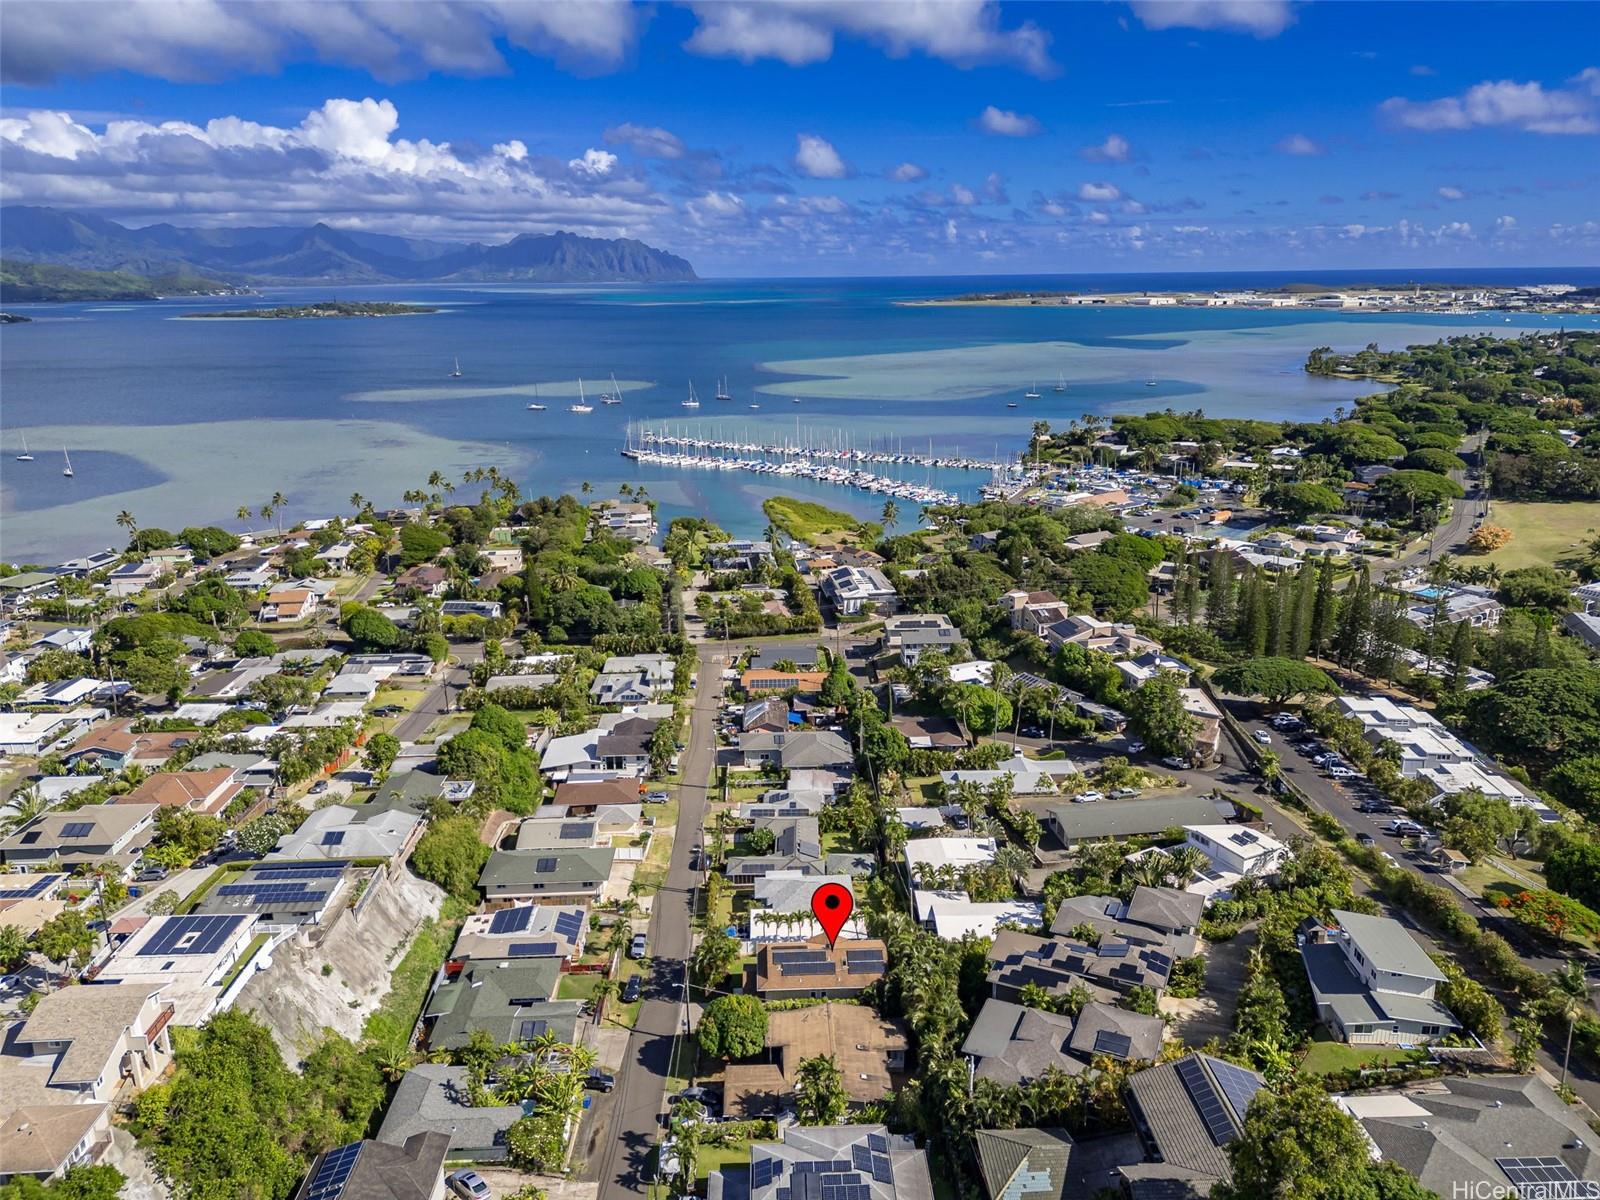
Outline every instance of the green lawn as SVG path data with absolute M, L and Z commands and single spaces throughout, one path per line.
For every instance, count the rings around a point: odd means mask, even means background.
M 604 975 L 598 972 L 592 973 L 566 973 L 561 976 L 555 998 L 565 1000 L 596 1000 L 598 986 Z
M 1313 1042 L 1299 1066 L 1304 1074 L 1318 1075 L 1357 1068 L 1425 1061 L 1426 1051 L 1388 1046 L 1356 1046 L 1320 1039 Z
M 1504 571 L 1528 566 L 1551 565 L 1581 549 L 1600 528 L 1600 502 L 1575 502 L 1559 503 L 1492 501 L 1488 522 L 1510 530 L 1513 538 L 1504 548 L 1482 558 L 1466 555 L 1464 563 L 1492 561 Z
M 863 524 L 851 515 L 819 504 L 782 496 L 770 498 L 763 502 L 762 509 L 770 522 L 800 541 L 811 543 L 838 541 L 842 543 L 859 541 L 862 535 Z
M 728 1168 L 749 1168 L 750 1144 L 749 1140 L 737 1140 L 725 1145 L 702 1146 L 699 1150 L 696 1162 L 696 1173 L 699 1180 L 704 1181 L 712 1170 L 722 1170 Z

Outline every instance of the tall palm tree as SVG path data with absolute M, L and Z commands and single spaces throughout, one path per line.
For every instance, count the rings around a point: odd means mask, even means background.
M 275 492 L 271 500 L 271 504 L 277 519 L 276 523 L 277 529 L 280 535 L 282 534 L 281 512 L 287 501 L 283 493 L 279 492 Z
M 885 530 L 892 530 L 898 522 L 900 511 L 899 507 L 895 500 L 891 498 L 885 501 L 881 516 Z
M 353 492 L 349 498 L 349 502 L 355 515 L 359 516 L 368 506 L 368 502 L 364 496 L 358 492 Z
M 21 827 L 47 810 L 49 806 L 46 800 L 36 789 L 31 788 L 13 796 L 9 809 L 0 819 L 0 830 L 8 833 Z
M 115 519 L 117 525 L 127 530 L 131 538 L 137 531 L 138 522 L 129 510 L 124 509 L 120 511 Z
M 1569 960 L 1562 969 L 1555 971 L 1551 977 L 1555 985 L 1551 1000 L 1557 1014 L 1567 1022 L 1568 1030 L 1562 1068 L 1561 1087 L 1565 1088 L 1567 1082 L 1572 1036 L 1576 1021 L 1587 1005 L 1589 988 L 1586 972 L 1582 964 L 1576 960 Z
M 252 509 L 247 505 L 239 505 L 236 511 L 236 516 L 247 529 L 252 514 Z

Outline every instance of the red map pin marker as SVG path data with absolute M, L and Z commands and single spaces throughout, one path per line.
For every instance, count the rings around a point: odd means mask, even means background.
M 838 883 L 828 883 L 820 886 L 813 893 L 811 904 L 814 915 L 827 935 L 831 950 L 853 910 L 853 896 L 848 888 Z

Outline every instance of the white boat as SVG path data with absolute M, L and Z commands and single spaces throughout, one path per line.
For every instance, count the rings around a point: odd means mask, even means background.
M 696 396 L 692 381 L 689 382 L 689 394 L 687 398 L 681 402 L 681 406 L 685 408 L 696 409 L 700 408 L 700 403 Z
M 547 406 L 537 402 L 538 392 L 536 383 L 534 386 L 534 394 L 536 401 L 528 404 L 526 408 L 530 411 L 537 411 L 541 412 L 547 410 Z
M 1054 386 L 1054 391 L 1058 393 L 1066 392 L 1067 388 L 1064 377 L 1064 372 L 1060 372 L 1058 379 L 1058 383 Z
M 593 406 L 588 404 L 585 396 L 581 377 L 578 382 L 579 384 L 580 396 L 579 401 L 569 406 L 569 411 L 575 413 L 583 413 L 585 414 L 594 412 Z
M 22 452 L 16 456 L 16 461 L 23 462 L 29 462 L 34 461 L 34 457 L 28 449 L 25 436 L 22 436 Z
M 731 395 L 727 377 L 723 376 L 717 382 L 715 399 L 719 401 L 730 401 L 734 398 Z
M 1039 399 L 1041 395 L 1037 389 L 1036 383 L 1031 386 L 1029 391 L 1025 392 L 1024 398 L 1030 400 Z
M 801 398 L 795 396 L 792 401 L 793 403 L 797 404 L 801 403 Z
M 1014 401 L 1010 402 L 1007 402 L 1007 408 L 1015 408 L 1019 407 L 1018 403 Z
M 70 478 L 74 476 L 74 471 L 71 464 L 69 456 L 65 447 L 63 447 L 63 452 L 65 463 L 62 473 L 64 476 Z
M 453 369 L 449 377 L 456 378 L 461 377 L 463 373 L 459 364 L 459 357 L 453 358 Z
M 601 399 L 603 404 L 608 405 L 620 405 L 622 401 L 620 390 L 617 384 L 613 373 L 611 376 L 611 391 L 602 395 Z
M 759 403 L 751 402 L 748 407 L 753 410 L 761 408 L 760 407 Z
M 1146 384 L 1147 387 L 1157 387 L 1157 380 L 1153 379 L 1148 380 Z

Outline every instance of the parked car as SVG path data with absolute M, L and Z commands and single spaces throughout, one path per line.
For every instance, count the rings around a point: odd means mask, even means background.
M 309 790 L 309 794 L 314 795 L 320 795 L 326 793 L 329 788 L 329 784 L 327 780 L 319 780 L 313 784 Z
M 1345 780 L 1354 779 L 1360 777 L 1360 772 L 1346 766 L 1336 764 L 1327 767 L 1327 774 L 1332 778 L 1338 780 Z
M 666 803 L 669 798 L 668 793 L 662 790 L 653 790 L 645 794 L 644 798 L 646 803 Z
M 1145 749 L 1145 745 L 1142 741 L 1135 739 L 1128 739 L 1126 742 L 1127 753 L 1134 754 L 1142 753 Z
M 696 1103 L 706 1110 L 708 1116 L 717 1117 L 721 1106 L 721 1094 L 698 1085 L 692 1086 L 669 1098 L 670 1103 L 675 1104 L 681 1101 Z
M 1371 846 L 1375 844 L 1375 839 L 1371 834 L 1365 833 L 1359 833 L 1356 838 L 1358 843 L 1365 846 Z
M 1099 801 L 1105 798 L 1102 792 L 1094 790 L 1088 790 L 1080 793 L 1073 798 L 1075 803 L 1090 803 Z
M 1271 736 L 1269 732 L 1261 729 L 1257 729 L 1252 732 L 1252 736 L 1256 742 L 1262 745 L 1271 745 Z
M 620 994 L 620 998 L 623 1003 L 633 1003 L 639 1000 L 642 994 L 642 976 L 634 975 L 627 979 Z
M 372 709 L 372 715 L 380 717 L 385 717 L 398 716 L 404 712 L 403 706 L 392 704 L 386 704 Z
M 1182 759 L 1175 756 L 1166 756 L 1161 761 L 1163 765 L 1175 770 L 1183 770 L 1190 768 L 1190 763 Z
M 608 1093 L 614 1089 L 616 1082 L 615 1076 L 598 1068 L 591 1068 L 585 1082 L 585 1087 Z
M 1111 791 L 1110 796 L 1114 799 L 1132 798 L 1141 794 L 1140 789 L 1131 787 L 1122 787 Z
M 647 933 L 639 932 L 634 935 L 630 944 L 628 954 L 632 959 L 640 959 L 645 956 L 647 949 Z
M 136 877 L 136 882 L 152 882 L 166 879 L 169 873 L 167 868 L 157 865 L 150 865 L 141 870 Z
M 462 1200 L 488 1200 L 491 1194 L 489 1186 L 486 1182 L 474 1169 L 460 1169 L 449 1174 L 445 1181 L 450 1192 Z

